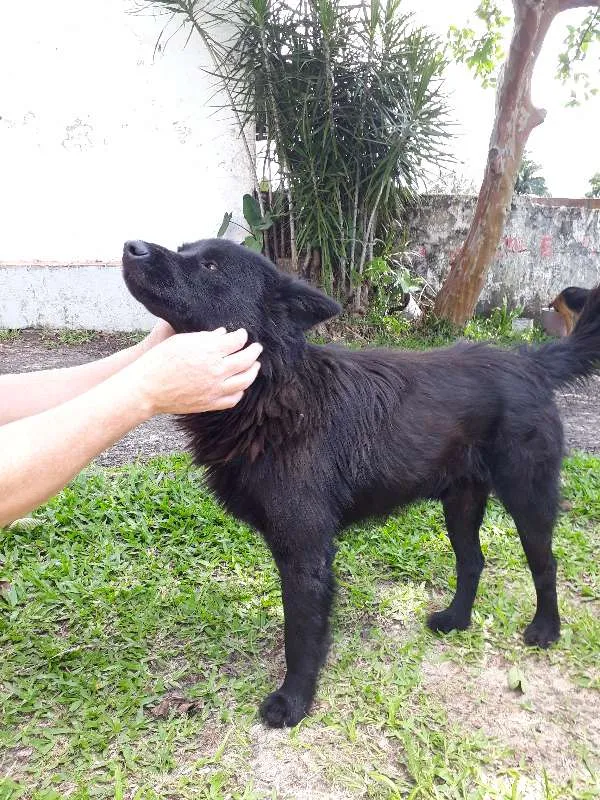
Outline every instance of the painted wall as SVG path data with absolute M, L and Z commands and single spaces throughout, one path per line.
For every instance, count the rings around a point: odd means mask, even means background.
M 496 257 L 490 269 L 478 309 L 482 310 L 501 305 L 505 295 L 511 307 L 523 306 L 528 314 L 535 316 L 567 285 L 590 287 L 600 282 L 600 202 L 550 198 L 546 201 L 519 197 L 514 199 Z M 414 269 L 437 290 L 465 239 L 477 198 L 436 196 L 424 199 L 420 208 L 412 212 L 409 220 L 410 248 L 414 253 Z
M 0 266 L 0 328 L 16 328 L 39 327 L 85 329 L 116 331 L 150 330 L 156 320 L 126 291 L 119 267 L 100 265 L 79 266 Z
M 132 0 L 32 0 L 26 4 L 2 2 L 0 11 L 0 263 L 116 263 L 125 239 L 142 238 L 174 247 L 180 243 L 215 234 L 225 211 L 234 210 L 240 216 L 242 194 L 252 186 L 250 169 L 230 112 L 215 112 L 225 99 L 215 94 L 212 80 L 201 69 L 210 62 L 195 36 L 185 47 L 186 32 L 175 34 L 165 49 L 154 50 L 168 17 L 132 12 L 144 5 Z M 76 270 L 71 277 L 75 283 L 83 277 Z M 43 305 L 44 295 L 35 299 Z

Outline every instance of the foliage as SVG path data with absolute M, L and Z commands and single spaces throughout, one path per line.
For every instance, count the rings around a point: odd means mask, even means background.
M 534 162 L 525 152 L 522 158 L 516 178 L 514 189 L 515 193 L 521 195 L 526 195 L 549 196 L 550 194 L 544 177 L 535 173 L 541 169 L 541 165 Z
M 585 196 L 588 198 L 600 198 L 600 172 L 596 172 L 589 181 L 590 187 L 591 187 L 589 192 L 587 192 Z
M 496 85 L 500 66 L 506 56 L 503 44 L 511 17 L 503 13 L 504 8 L 509 6 L 499 0 L 481 0 L 474 12 L 475 21 L 462 27 L 451 26 L 448 34 L 449 46 L 452 56 L 457 62 L 466 64 L 480 81 L 484 87 Z M 556 77 L 564 84 L 572 83 L 568 105 L 577 105 L 580 95 L 585 99 L 598 92 L 598 88 L 591 83 L 587 73 L 578 69 L 578 65 L 590 56 L 590 45 L 600 43 L 600 9 L 594 7 L 578 25 L 567 25 L 563 52 L 559 54 Z M 596 75 L 598 70 L 591 68 L 591 74 Z
M 272 145 L 283 179 L 289 189 L 297 252 L 309 254 L 314 247 L 320 251 L 321 280 L 328 290 L 344 295 L 357 284 L 367 262 L 372 259 L 379 232 L 396 219 L 398 203 L 415 189 L 423 162 L 437 158 L 446 135 L 444 102 L 440 93 L 440 76 L 445 65 L 436 40 L 422 29 L 410 30 L 410 17 L 401 13 L 399 0 L 353 8 L 338 0 L 291 5 L 254 0 L 240 10 L 240 35 L 229 55 L 233 93 L 246 120 L 257 119 L 269 153 Z
M 381 256 L 373 259 L 366 265 L 364 276 L 368 280 L 375 291 L 377 308 L 390 313 L 400 310 L 405 306 L 408 294 L 413 292 L 421 286 L 421 282 L 419 278 L 411 276 L 410 271 L 406 266 L 395 264 L 385 257 Z
M 504 343 L 509 343 L 519 341 L 543 341 L 546 337 L 542 331 L 534 326 L 531 330 L 523 332 L 514 330 L 513 325 L 514 321 L 522 315 L 524 309 L 517 307 L 512 309 L 508 308 L 508 302 L 505 295 L 502 307 L 495 307 L 489 315 L 475 317 L 466 324 L 464 334 L 466 338 L 477 341 L 496 341 Z
M 243 195 L 243 214 L 249 228 L 243 228 L 249 235 L 245 237 L 243 244 L 247 247 L 258 252 L 262 251 L 264 247 L 264 232 L 273 226 L 275 217 L 272 211 L 268 210 L 263 214 L 257 200 L 250 194 Z M 232 221 L 232 212 L 226 212 L 216 237 L 221 238 L 225 234 L 231 224 L 237 224 Z
M 18 329 L 4 329 L 0 328 L 0 343 L 5 342 L 11 342 L 21 337 L 21 331 Z
M 372 299 L 371 310 L 377 314 L 385 316 L 392 315 L 405 308 L 410 294 L 414 294 L 422 287 L 424 282 L 420 277 L 411 274 L 411 255 L 407 245 L 406 232 L 399 236 L 390 234 L 385 242 L 381 242 L 378 247 L 379 255 L 369 261 L 366 265 L 362 278 L 368 282 L 371 288 L 371 295 Z
M 501 307 L 493 309 L 489 314 L 477 315 L 462 328 L 454 325 L 427 312 L 418 322 L 411 322 L 380 308 L 375 301 L 366 315 L 346 313 L 320 327 L 318 334 L 313 333 L 311 339 L 317 343 L 342 342 L 351 347 L 386 346 L 415 350 L 446 346 L 461 338 L 473 341 L 483 341 L 505 346 L 549 341 L 542 328 L 536 325 L 528 331 L 513 330 L 513 320 L 521 316 L 522 308 L 509 308 L 506 297 Z
M 511 18 L 503 14 L 499 5 L 493 0 L 481 0 L 474 13 L 477 28 L 450 26 L 448 36 L 450 49 L 454 58 L 457 62 L 466 64 L 480 80 L 484 88 L 497 85 L 497 73 L 498 65 L 504 60 L 505 52 L 503 46 L 506 25 Z
M 581 23 L 577 26 L 567 25 L 567 35 L 565 39 L 565 49 L 559 56 L 559 62 L 556 76 L 565 84 L 570 78 L 575 85 L 572 89 L 570 95 L 569 105 L 577 105 L 579 101 L 579 96 L 576 88 L 580 88 L 583 99 L 587 99 L 591 96 L 598 94 L 598 87 L 591 82 L 588 73 L 577 69 L 577 65 L 581 64 L 589 55 L 590 45 L 600 43 L 600 8 L 590 10 Z
M 329 291 L 344 296 L 361 284 L 365 265 L 374 258 L 378 241 L 394 224 L 403 201 L 414 193 L 426 165 L 446 158 L 446 141 L 450 135 L 441 80 L 445 62 L 438 40 L 424 29 L 413 27 L 410 16 L 401 12 L 401 0 L 387 0 L 351 5 L 343 0 L 309 0 L 290 4 L 280 0 L 231 0 L 225 5 L 201 3 L 197 0 L 147 0 L 151 5 L 168 9 L 199 31 L 216 59 L 215 73 L 224 85 L 243 127 L 255 123 L 263 144 L 269 189 L 286 194 L 294 267 L 302 256 L 307 267 L 313 250 L 319 251 L 320 280 Z M 227 42 L 217 42 L 211 28 L 217 20 L 226 21 L 233 34 Z

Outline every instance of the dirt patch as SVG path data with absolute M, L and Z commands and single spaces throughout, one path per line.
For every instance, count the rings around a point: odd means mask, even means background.
M 468 732 L 480 732 L 499 741 L 514 752 L 514 767 L 523 764 L 538 775 L 545 769 L 553 779 L 561 781 L 580 775 L 583 779 L 588 777 L 581 772 L 581 751 L 589 753 L 593 760 L 600 752 L 600 719 L 598 713 L 598 695 L 593 691 L 575 686 L 556 667 L 540 662 L 528 662 L 524 670 L 527 681 L 525 694 L 508 688 L 508 672 L 511 665 L 496 656 L 488 659 L 478 668 L 446 661 L 424 661 L 422 665 L 423 688 L 428 695 L 436 697 L 445 709 L 451 722 L 456 722 Z
M 321 770 L 314 756 L 313 747 L 324 747 L 334 753 L 334 746 L 332 742 L 304 742 L 307 731 L 302 732 L 299 737 L 300 743 L 293 745 L 289 731 L 268 729 L 260 723 L 251 728 L 252 757 L 248 767 L 255 789 L 269 797 L 274 794 L 277 798 L 293 800 L 344 800 L 356 796 L 325 781 Z M 328 738 L 325 731 L 321 739 Z
M 565 428 L 565 434 L 567 446 L 570 450 L 577 450 L 596 454 L 600 453 L 600 376 L 596 375 L 589 382 L 587 386 L 574 388 L 562 392 L 557 395 L 557 400 Z
M 96 333 L 87 341 L 69 343 L 62 341 L 59 334 L 33 330 L 25 330 L 12 340 L 0 341 L 0 373 L 20 372 L 76 365 L 107 356 L 132 344 L 132 336 L 124 334 Z M 574 388 L 559 394 L 557 398 L 565 426 L 566 442 L 569 450 L 600 454 L 600 376 L 595 376 L 586 386 Z M 185 449 L 185 437 L 177 430 L 170 417 L 156 417 L 128 434 L 113 447 L 97 458 L 96 463 L 105 467 L 129 463 L 139 458 L 145 460 L 156 455 L 167 454 Z

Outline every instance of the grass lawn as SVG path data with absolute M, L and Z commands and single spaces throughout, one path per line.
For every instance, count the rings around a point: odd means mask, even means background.
M 525 649 L 519 636 L 533 613 L 533 587 L 513 525 L 496 501 L 490 503 L 482 534 L 486 564 L 471 630 L 441 638 L 424 630 L 425 611 L 447 602 L 454 563 L 437 504 L 421 504 L 382 523 L 357 527 L 342 536 L 337 563 L 339 590 L 331 655 L 323 673 L 313 714 L 295 730 L 269 731 L 257 721 L 256 704 L 283 676 L 282 617 L 278 580 L 268 552 L 257 535 L 225 514 L 202 487 L 201 476 L 182 455 L 111 471 L 90 469 L 37 513 L 35 530 L 0 532 L 0 800 L 108 797 L 143 800 L 191 798 L 589 798 L 600 797 L 598 750 L 600 743 L 600 460 L 580 455 L 565 463 L 565 507 L 556 531 L 564 637 L 548 652 Z

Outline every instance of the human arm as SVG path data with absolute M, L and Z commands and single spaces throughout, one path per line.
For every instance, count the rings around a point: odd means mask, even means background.
M 245 389 L 254 381 L 259 369 L 258 357 L 262 348 L 256 343 L 240 351 L 248 338 L 245 330 L 227 334 L 218 331 L 210 333 L 196 333 L 173 336 L 106 380 L 70 400 L 47 410 L 0 427 L 0 527 L 36 507 L 62 488 L 93 458 L 139 424 L 158 413 L 193 413 L 230 408 L 239 402 Z
M 137 359 L 150 349 L 174 334 L 173 328 L 165 321 L 160 319 L 149 334 L 139 343 L 104 358 L 77 366 L 5 375 L 0 375 L 0 425 L 41 412 L 65 402 L 82 393 L 110 377 Z

